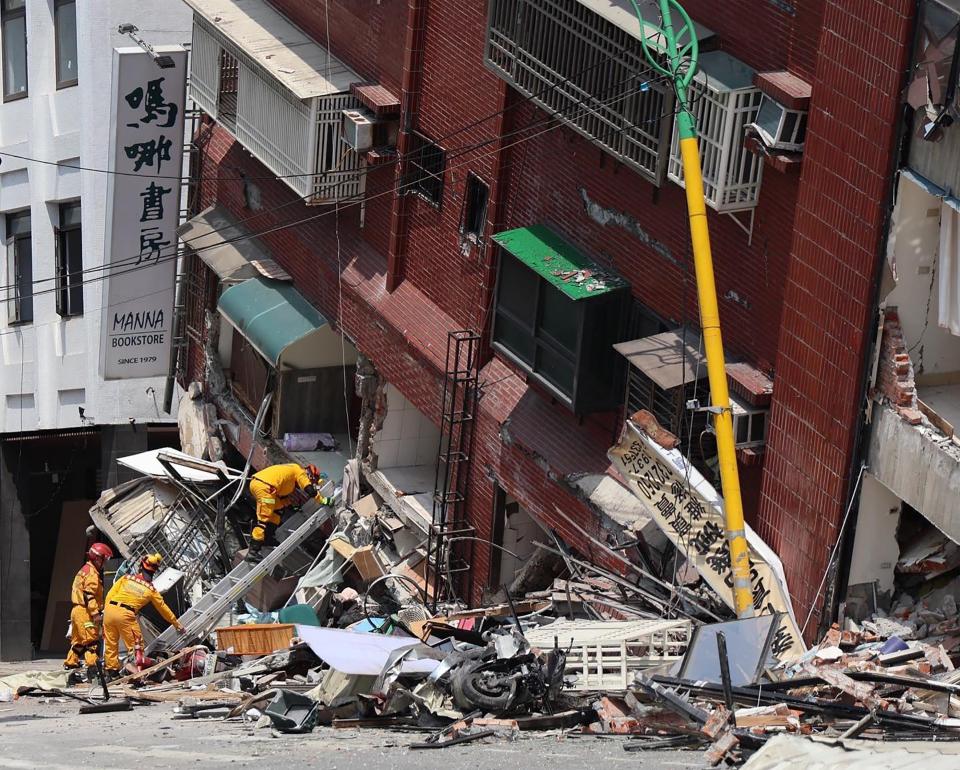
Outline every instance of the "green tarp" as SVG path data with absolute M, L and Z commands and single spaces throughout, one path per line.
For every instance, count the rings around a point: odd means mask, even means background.
M 218 301 L 218 309 L 256 349 L 269 362 L 276 367 L 284 350 L 290 345 L 326 325 L 327 321 L 290 283 L 262 278 L 252 278 L 225 290 Z
M 503 248 L 573 300 L 597 296 L 627 287 L 626 281 L 612 271 L 602 267 L 584 255 L 575 247 L 545 225 L 536 225 L 531 227 L 519 228 L 499 233 L 492 238 Z

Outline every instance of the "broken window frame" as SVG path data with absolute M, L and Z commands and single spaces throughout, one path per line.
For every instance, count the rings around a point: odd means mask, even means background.
M 922 78 L 925 85 L 926 111 L 929 120 L 921 122 L 918 136 L 926 140 L 935 140 L 940 137 L 942 128 L 950 125 L 955 121 L 957 111 L 955 106 L 957 85 L 960 71 L 960 4 L 941 0 L 925 0 L 920 11 L 918 21 L 919 39 L 911 69 L 912 73 L 909 91 L 913 92 L 915 83 Z M 912 106 L 920 111 L 924 108 L 914 99 L 910 99 Z M 942 14 L 939 25 L 935 26 L 936 14 Z M 953 46 L 948 45 L 952 37 Z

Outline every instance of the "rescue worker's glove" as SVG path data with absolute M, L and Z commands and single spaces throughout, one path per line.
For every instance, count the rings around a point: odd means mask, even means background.
M 318 493 L 315 498 L 316 502 L 321 506 L 330 506 L 334 503 L 334 499 L 331 497 L 326 497 Z
M 181 623 L 176 621 L 173 625 L 177 632 L 184 633 L 186 630 L 185 626 Z

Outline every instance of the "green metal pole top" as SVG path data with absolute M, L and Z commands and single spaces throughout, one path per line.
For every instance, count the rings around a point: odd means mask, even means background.
M 653 69 L 672 81 L 678 102 L 677 123 L 680 140 L 697 137 L 695 121 L 687 106 L 687 89 L 696 72 L 698 60 L 698 40 L 692 20 L 677 0 L 659 0 L 662 27 L 657 30 L 657 39 L 663 42 L 662 47 L 654 48 L 647 37 L 644 20 L 637 0 L 631 0 L 641 28 L 640 37 L 645 56 Z M 673 22 L 673 11 L 680 18 L 680 26 L 675 29 Z

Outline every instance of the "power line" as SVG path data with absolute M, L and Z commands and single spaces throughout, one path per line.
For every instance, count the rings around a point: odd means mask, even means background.
M 515 130 L 455 148 L 452 155 L 448 151 L 447 156 L 455 158 L 508 137 L 528 131 L 540 125 L 548 124 L 560 117 L 568 119 L 577 115 L 568 116 L 561 112 L 546 115 L 537 121 Z M 182 240 L 186 244 L 198 239 L 205 238 L 214 233 L 220 234 L 226 231 L 235 229 L 244 223 L 289 206 L 298 204 L 311 197 L 312 193 L 306 195 L 252 215 L 226 227 L 212 230 L 206 233 Z M 132 265 L 139 265 L 142 257 L 138 255 L 86 268 L 68 274 L 68 276 L 80 275 Z M 208 248 L 213 248 L 257 236 L 258 232 L 224 239 L 219 243 L 213 244 Z M 358 193 L 342 201 L 338 201 L 338 205 L 358 200 L 362 202 L 375 199 L 378 195 L 366 197 L 365 193 Z M 583 107 L 581 115 L 610 105 L 602 102 L 595 105 L 585 105 L 582 101 L 576 106 Z M 603 95 L 634 79 L 635 76 L 631 75 L 608 88 Z M 364 175 L 373 171 L 397 164 L 400 160 L 395 160 L 390 163 L 375 167 L 359 173 Z M 47 278 L 43 278 L 32 281 L 31 286 L 58 280 L 58 275 Z M 175 258 L 184 253 L 178 246 L 173 246 L 174 252 L 162 255 L 161 258 L 170 257 Z M 667 115 L 623 127 L 624 129 L 633 128 L 662 119 Z M 453 136 L 488 118 L 482 118 L 474 123 L 450 133 L 446 137 Z M 504 114 L 506 111 L 526 102 L 533 97 L 529 97 L 493 115 Z M 646 81 L 638 88 L 645 91 L 656 78 L 652 81 Z M 612 104 L 629 96 L 633 92 L 629 92 L 618 97 Z M 13 285 L 0 286 L 0 290 L 14 288 Z M 278 180 L 283 177 L 262 177 L 265 179 Z M 323 174 L 321 178 L 325 178 L 333 171 L 328 171 Z M 440 143 L 445 137 L 441 137 L 433 143 Z M 558 88 L 561 84 L 555 84 L 552 88 Z M 249 180 L 257 177 L 243 177 Z M 206 246 L 195 251 L 205 250 Z M 145 176 L 144 179 L 149 179 L 154 177 Z M 213 177 L 207 180 L 212 181 Z
M 148 264 L 141 264 L 141 256 L 131 257 L 74 272 L 69 275 L 79 275 L 107 271 L 105 275 L 81 281 L 81 285 L 95 282 L 114 275 L 123 275 L 131 269 L 143 269 L 177 259 L 185 254 L 196 253 L 237 242 L 254 238 L 284 229 L 308 223 L 338 212 L 330 210 L 301 219 L 275 225 L 264 230 L 224 239 L 217 243 L 195 249 L 182 250 L 177 246 L 172 247 L 174 252 L 159 256 L 155 261 Z M 478 156 L 482 157 L 504 150 L 564 125 L 559 119 L 571 119 L 579 116 L 557 113 L 548 116 L 534 123 L 504 134 L 459 148 L 450 156 L 456 158 L 474 151 L 509 136 L 527 132 L 534 128 L 557 121 L 556 125 Z M 383 196 L 401 192 L 406 188 L 416 185 L 418 181 L 410 181 L 390 188 L 372 196 L 367 196 L 365 192 L 356 194 L 338 202 L 338 208 L 362 204 Z M 650 84 L 646 83 L 631 91 L 628 91 L 607 102 L 583 107 L 579 114 L 594 112 L 599 108 L 608 107 L 633 95 L 635 92 L 644 90 Z M 676 113 L 672 112 L 634 124 L 612 129 L 623 130 L 657 122 Z M 25 295 L 21 295 L 18 299 L 23 299 L 63 290 L 63 287 L 55 287 Z M 186 240 L 185 243 L 236 227 L 236 224 Z M 32 281 L 30 285 L 38 285 L 59 279 L 55 276 Z M 467 166 L 469 162 L 446 168 L 442 173 Z M 0 286 L 0 290 L 15 290 L 15 285 Z M 7 297 L 6 302 L 15 301 L 18 297 Z M 241 221 L 246 221 L 256 217 L 251 217 Z
M 148 180 L 176 180 L 181 182 L 248 181 L 261 181 L 289 179 L 318 176 L 317 172 L 312 172 L 254 177 L 243 175 L 237 176 L 197 177 L 159 174 L 147 175 L 136 172 L 126 172 L 46 160 L 0 150 L 0 156 L 15 158 L 23 161 L 73 170 L 119 176 L 132 176 Z M 570 75 L 558 82 L 546 87 L 540 91 L 525 96 L 519 101 L 493 113 L 483 116 L 443 137 L 434 141 L 438 143 L 478 126 L 549 92 L 565 86 L 573 79 L 605 64 L 627 50 L 622 48 L 590 66 Z M 400 162 L 410 156 L 405 156 L 374 168 L 379 169 Z M 311 193 L 303 198 L 313 197 Z
M 293 222 L 281 224 L 261 232 L 240 237 L 234 240 L 247 239 L 311 222 L 336 213 L 334 209 Z M 544 129 L 531 136 L 522 138 L 484 154 L 481 157 L 505 150 L 535 138 L 565 125 L 559 121 L 554 125 Z M 83 281 L 81 284 L 88 284 L 98 282 L 114 276 L 121 275 L 137 270 L 144 269 L 144 266 L 136 266 Z M 163 258 L 145 267 L 150 267 L 176 259 L 191 252 L 187 251 L 173 254 Z M 417 182 L 408 182 L 397 187 L 386 190 L 373 197 L 380 197 L 398 192 L 404 188 L 411 186 Z M 25 296 L 34 297 L 62 290 L 59 288 L 41 290 Z M 126 299 L 123 304 L 129 303 L 134 300 L 156 295 L 162 292 L 153 292 L 143 296 Z M 674 113 L 668 113 L 656 118 L 641 122 L 640 125 L 662 119 Z M 197 253 L 204 250 L 221 246 L 224 242 L 191 251 Z M 469 165 L 468 161 L 452 167 L 445 170 L 454 170 Z M 612 101 L 622 100 L 632 95 L 632 93 L 627 93 Z M 363 203 L 366 199 L 353 200 L 350 205 L 356 205 Z M 0 337 L 20 330 L 16 329 L 8 332 L 0 332 Z M 6 302 L 15 301 L 15 297 L 2 300 Z M 504 168 L 508 168 L 513 164 L 505 164 Z M 39 324 L 35 328 L 50 324 Z M 162 291 L 169 291 L 168 287 Z M 52 323 L 58 323 L 58 321 L 53 321 Z M 629 127 L 637 127 L 633 125 Z

